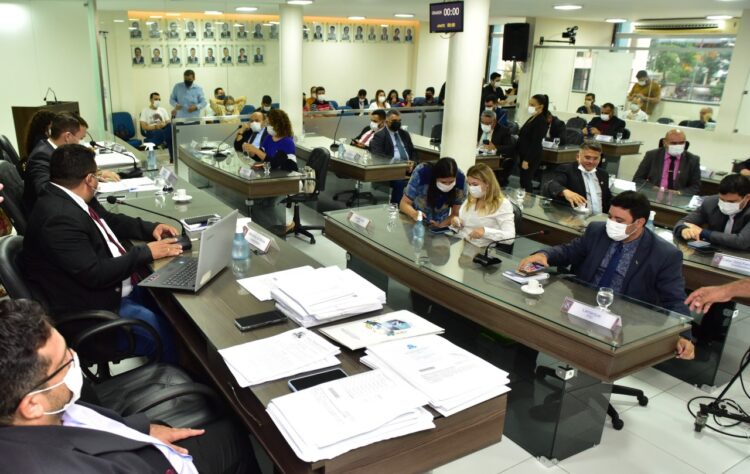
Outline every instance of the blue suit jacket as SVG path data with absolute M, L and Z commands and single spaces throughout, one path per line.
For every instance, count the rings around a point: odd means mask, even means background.
M 658 237 L 647 229 L 642 237 L 623 282 L 621 293 L 629 297 L 671 310 L 678 313 L 689 315 L 689 309 L 684 303 L 686 296 L 682 269 L 683 255 L 676 247 Z M 583 235 L 566 244 L 560 245 L 544 251 L 548 254 L 548 263 L 552 266 L 570 266 L 577 278 L 585 282 L 595 284 L 595 275 L 600 264 L 613 240 L 608 237 L 603 222 L 590 223 Z

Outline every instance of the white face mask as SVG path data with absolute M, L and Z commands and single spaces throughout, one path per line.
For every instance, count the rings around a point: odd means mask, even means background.
M 371 121 L 370 124 L 370 129 L 374 131 L 378 130 L 379 128 L 379 123 L 374 121 Z
M 609 238 L 615 241 L 621 241 L 627 239 L 632 233 L 628 234 L 627 229 L 628 225 L 623 223 L 619 223 L 609 218 L 606 222 L 606 232 Z
M 230 113 L 234 111 L 234 105 L 227 105 L 226 108 L 227 112 L 231 112 Z
M 160 107 L 160 100 L 156 100 L 153 102 L 154 108 L 156 108 Z
M 62 413 L 75 403 L 80 398 L 83 382 L 83 377 L 77 353 L 73 353 L 73 361 L 62 381 L 52 386 L 42 389 L 30 392 L 29 395 L 39 393 L 41 393 L 52 390 L 64 384 L 72 394 L 70 399 L 63 407 L 58 410 L 50 412 L 44 412 L 45 415 L 52 415 Z
M 602 113 L 600 116 L 603 121 L 609 121 L 611 115 Z
M 641 109 L 639 105 L 635 103 L 631 103 L 630 105 L 630 109 L 632 112 L 636 112 Z
M 259 132 L 262 128 L 261 124 L 258 122 L 253 121 L 253 122 L 250 123 L 250 127 L 253 132 Z
M 488 111 L 494 111 L 494 107 L 490 106 L 485 106 L 485 110 Z
M 647 81 L 645 80 L 639 80 L 638 83 L 640 86 L 645 86 L 647 83 Z
M 536 113 L 536 107 L 532 106 L 528 106 L 528 113 L 533 115 L 534 114 Z
M 720 199 L 718 203 L 719 209 L 724 215 L 731 216 L 735 215 L 741 211 L 741 202 L 726 202 Z
M 492 129 L 491 125 L 484 124 L 480 124 L 481 128 L 484 133 L 489 133 Z
M 450 184 L 445 184 L 437 180 L 436 184 L 437 188 L 442 192 L 446 193 L 451 191 L 455 186 L 456 181 L 454 181 Z
M 268 125 L 266 128 L 267 131 L 270 136 L 276 136 L 276 132 L 272 125 Z
M 497 88 L 501 87 L 501 82 L 500 80 L 496 80 L 494 83 L 494 86 Z
M 595 168 L 590 171 L 586 170 L 583 165 L 579 164 L 578 168 L 582 173 L 595 174 L 596 172 L 596 168 Z
M 469 192 L 472 197 L 476 199 L 482 198 L 483 197 L 485 193 L 481 186 L 479 185 L 469 185 Z
M 318 94 L 317 96 L 317 100 L 321 102 L 325 101 L 325 94 Z
M 385 101 L 385 96 L 378 96 L 378 102 L 382 102 L 381 103 Z
M 674 145 L 668 145 L 668 154 L 672 156 L 680 156 L 685 150 L 685 145 L 683 144 L 678 144 Z
M 269 111 L 271 110 L 271 106 L 262 106 L 262 110 L 265 111 Z

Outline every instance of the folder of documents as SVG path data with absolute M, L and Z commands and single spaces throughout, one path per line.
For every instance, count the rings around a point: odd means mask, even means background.
M 368 347 L 384 342 L 430 334 L 444 333 L 444 329 L 409 311 L 402 310 L 323 328 L 320 332 L 352 350 Z

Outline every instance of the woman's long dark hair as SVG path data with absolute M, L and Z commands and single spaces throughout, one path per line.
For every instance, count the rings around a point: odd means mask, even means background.
M 434 208 L 436 204 L 439 194 L 447 194 L 447 198 L 449 202 L 455 201 L 456 195 L 456 185 L 449 193 L 444 193 L 437 188 L 437 180 L 441 178 L 456 178 L 458 173 L 458 169 L 456 161 L 452 158 L 448 157 L 444 157 L 439 159 L 436 163 L 426 163 L 431 169 L 431 174 L 427 197 L 427 203 L 430 208 Z
M 531 97 L 535 100 L 544 108 L 540 114 L 542 116 L 547 120 L 549 120 L 551 115 L 549 111 L 549 97 L 545 94 L 537 94 Z

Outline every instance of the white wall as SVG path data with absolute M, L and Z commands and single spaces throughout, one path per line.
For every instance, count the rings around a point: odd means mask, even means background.
M 0 4 L 0 55 L 3 59 L 2 87 L 0 87 L 0 133 L 7 135 L 15 146 L 15 130 L 10 106 L 34 106 L 43 105 L 42 99 L 48 86 L 54 89 L 59 100 L 78 101 L 81 113 L 95 132 L 101 130 L 103 125 L 98 82 L 98 67 L 90 51 L 97 49 L 91 43 L 88 13 L 83 1 L 69 2 L 36 0 Z
M 576 47 L 595 46 L 608 46 L 612 43 L 613 25 L 605 22 L 580 21 L 554 18 L 536 18 L 535 27 L 533 33 L 533 45 L 539 45 L 539 38 L 543 36 L 547 40 L 564 40 L 560 35 L 569 27 L 578 26 L 576 41 Z M 551 45 L 560 46 L 565 46 L 564 44 L 550 43 Z
M 429 23 L 420 23 L 417 47 L 414 64 L 414 90 L 416 96 L 423 96 L 425 89 L 430 86 L 434 87 L 436 96 L 439 94 L 441 86 L 445 82 L 447 71 L 447 64 L 449 40 L 445 35 L 437 34 L 429 32 Z

